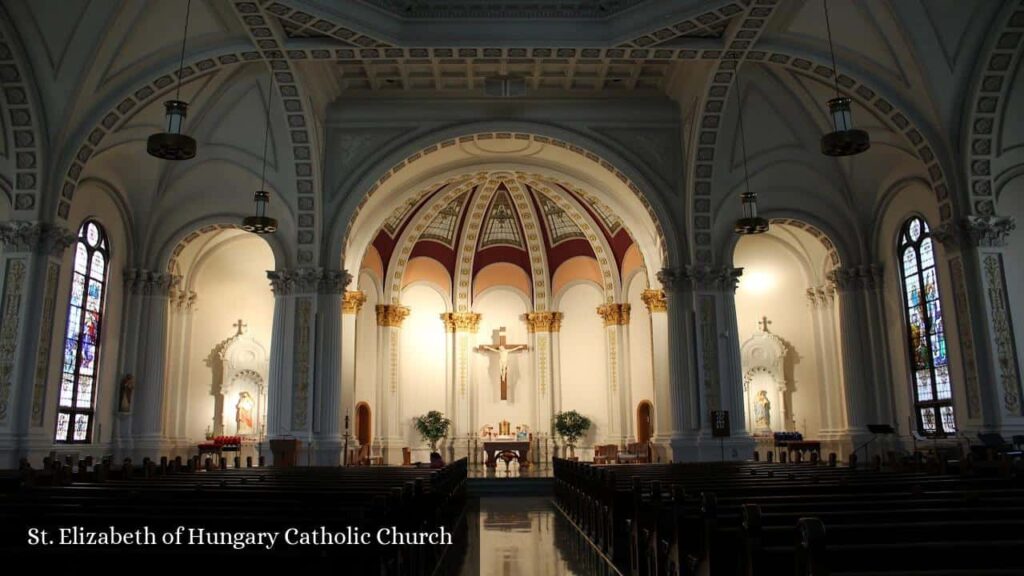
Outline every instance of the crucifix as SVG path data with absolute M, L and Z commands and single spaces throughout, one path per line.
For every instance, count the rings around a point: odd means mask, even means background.
M 237 328 L 237 332 L 236 335 L 238 336 L 242 335 L 247 327 L 247 324 L 244 324 L 242 319 L 238 319 L 237 323 L 232 324 L 232 326 Z
M 527 345 L 511 345 L 506 342 L 506 331 L 505 327 L 500 327 L 498 331 L 498 342 L 497 346 L 485 345 L 478 346 L 478 351 L 493 352 L 498 354 L 499 364 L 500 390 L 500 400 L 508 400 L 508 364 L 509 354 L 527 349 Z
M 766 316 L 763 316 L 761 320 L 761 321 L 758 322 L 760 329 L 763 333 L 768 331 L 768 327 L 772 322 L 768 320 Z

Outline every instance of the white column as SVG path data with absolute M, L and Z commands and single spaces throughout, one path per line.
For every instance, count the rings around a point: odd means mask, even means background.
M 735 301 L 735 293 L 738 277 L 743 272 L 741 268 L 722 268 L 718 297 L 716 334 L 719 344 L 719 364 L 720 376 L 718 384 L 720 391 L 720 407 L 730 413 L 730 437 L 724 441 L 726 459 L 746 459 L 751 457 L 756 444 L 747 429 L 746 414 L 746 396 L 743 389 L 743 379 Z M 715 455 L 715 443 L 712 439 L 704 455 L 713 459 Z M 721 456 L 721 444 L 717 447 Z
M 385 462 L 392 464 L 401 463 L 401 450 L 406 444 L 400 429 L 401 399 L 400 388 L 401 383 L 400 363 L 401 324 L 410 312 L 409 308 L 396 305 L 376 305 L 379 342 L 378 349 L 382 357 L 383 370 L 379 371 L 380 381 L 378 388 L 378 420 L 380 424 L 379 435 L 384 453 Z
M 700 402 L 696 366 L 696 350 L 694 331 L 695 324 L 693 275 L 690 270 L 683 268 L 665 268 L 658 275 L 666 293 L 669 376 L 669 382 L 667 399 L 668 409 L 667 437 L 660 439 L 665 442 L 666 457 L 673 461 L 694 460 L 698 455 L 696 441 L 700 426 Z
M 630 316 L 630 303 L 610 303 L 598 306 L 597 311 L 604 321 L 606 342 L 606 366 L 608 377 L 608 404 L 610 429 L 605 439 L 606 442 L 623 446 L 631 434 L 631 419 L 628 353 L 628 327 Z
M 654 432 L 652 443 L 656 452 L 655 458 L 665 461 L 669 461 L 668 446 L 671 435 L 671 424 L 672 420 L 669 369 L 669 354 L 667 316 L 667 302 L 665 292 L 659 289 L 645 290 L 642 297 L 650 317 L 652 351 L 654 402 Z
M 342 430 L 342 382 L 341 365 L 342 343 L 342 300 L 351 277 L 345 270 L 322 270 L 318 285 L 315 357 L 313 401 L 313 408 L 316 412 L 313 439 L 314 452 L 312 460 L 316 465 L 335 466 L 341 463 L 343 445 Z
M 546 453 L 549 459 L 553 454 L 551 423 L 556 410 L 557 391 L 556 387 L 557 363 L 557 337 L 562 318 L 562 313 L 541 311 L 527 314 L 527 322 L 533 356 L 534 381 L 537 387 L 535 411 L 533 461 L 541 464 Z
M 292 296 L 295 280 L 287 270 L 276 270 L 267 272 L 275 298 L 267 388 L 267 416 L 266 435 L 268 440 L 291 436 L 290 420 L 291 406 L 291 349 L 294 320 L 294 297 Z M 271 456 L 269 449 L 263 453 L 270 462 Z
M 133 408 L 132 428 L 134 437 L 132 452 L 134 459 L 140 460 L 144 457 L 156 459 L 167 454 L 170 444 L 165 426 L 165 409 L 168 392 L 166 385 L 167 365 L 166 361 L 168 320 L 170 304 L 169 298 L 171 289 L 180 281 L 180 277 L 166 273 L 148 270 L 133 270 L 136 279 L 133 286 L 141 299 L 141 327 L 139 335 L 140 347 L 137 352 L 137 370 L 135 374 L 135 396 L 138 405 Z
M 446 342 L 447 378 L 447 409 L 454 425 L 449 440 L 452 446 L 455 459 L 469 455 L 469 446 L 476 433 L 476 424 L 473 420 L 472 411 L 472 340 L 479 327 L 480 314 L 468 312 L 441 313 L 441 320 L 445 323 Z
M 871 437 L 865 425 L 877 422 L 873 403 L 870 399 L 873 392 L 872 376 L 875 359 L 871 357 L 866 345 L 867 315 L 863 294 L 865 287 L 865 266 L 849 266 L 833 269 L 828 275 L 835 286 L 839 295 L 840 335 L 841 340 L 846 422 L 847 426 L 843 433 L 844 441 L 849 444 L 841 450 L 844 454 L 860 446 Z
M 349 435 L 349 447 L 354 448 L 358 443 L 354 441 L 355 407 L 355 382 L 357 357 L 356 352 L 356 344 L 358 337 L 357 327 L 358 315 L 366 300 L 365 294 L 361 291 L 347 291 L 344 295 L 342 306 L 342 328 L 341 339 L 342 343 L 341 360 L 341 404 L 343 433 Z
M 819 433 L 822 441 L 829 442 L 838 439 L 846 428 L 846 418 L 843 409 L 844 386 L 841 365 L 841 356 L 837 343 L 835 292 L 834 286 L 829 284 L 808 289 L 807 293 L 811 308 L 812 320 L 815 332 L 815 350 L 818 361 L 818 379 L 821 387 L 820 406 L 822 417 L 822 425 Z

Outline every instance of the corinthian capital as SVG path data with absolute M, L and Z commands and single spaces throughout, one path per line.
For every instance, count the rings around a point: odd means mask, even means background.
M 626 303 L 609 303 L 597 307 L 597 313 L 603 318 L 605 326 L 622 325 L 629 325 L 631 304 Z
M 743 269 L 726 266 L 718 266 L 701 264 L 672 268 L 666 268 L 658 273 L 658 278 L 666 291 L 695 290 L 715 291 L 722 290 L 735 291 L 742 273 Z
M 978 216 L 972 215 L 964 218 L 958 222 L 946 222 L 937 227 L 932 235 L 945 245 L 972 247 L 1000 247 L 1005 246 L 1009 236 L 1016 228 L 1015 218 L 995 215 Z
M 839 292 L 858 290 L 873 290 L 881 287 L 883 277 L 881 265 L 876 263 L 836 267 L 825 275 Z
M 168 273 L 138 268 L 130 268 L 125 271 L 124 280 L 129 293 L 143 295 L 170 296 L 181 280 L 180 276 Z
M 61 256 L 66 248 L 72 245 L 76 239 L 76 235 L 62 227 L 43 222 L 10 221 L 0 223 L 0 245 L 5 245 L 10 252 L 35 252 L 57 256 Z

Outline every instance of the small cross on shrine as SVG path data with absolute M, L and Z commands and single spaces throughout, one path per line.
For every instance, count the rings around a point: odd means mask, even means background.
M 237 328 L 236 336 L 242 335 L 247 327 L 247 324 L 244 324 L 242 319 L 238 319 L 237 323 L 232 324 L 232 326 Z
M 761 320 L 758 322 L 761 332 L 768 332 L 768 326 L 773 323 L 768 320 L 766 316 L 763 316 Z

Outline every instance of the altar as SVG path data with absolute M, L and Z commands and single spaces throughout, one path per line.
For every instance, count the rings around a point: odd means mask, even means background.
M 530 441 L 506 440 L 487 440 L 483 442 L 483 447 L 486 457 L 485 465 L 490 468 L 495 468 L 497 464 L 497 455 L 507 451 L 516 453 L 519 464 L 521 468 L 529 468 L 529 453 Z

